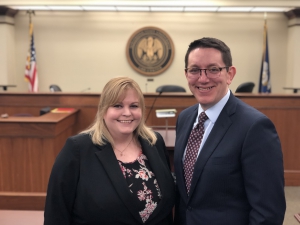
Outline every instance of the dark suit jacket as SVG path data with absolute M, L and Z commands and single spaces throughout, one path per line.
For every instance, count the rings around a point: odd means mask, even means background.
M 135 203 L 136 200 L 131 194 L 129 190 L 112 148 L 110 144 L 99 146 L 93 144 L 88 134 L 79 134 L 68 139 L 64 147 L 57 157 L 53 167 L 48 186 L 45 208 L 45 225 L 77 225 L 81 224 L 96 225 L 111 225 L 126 224 L 134 225 L 143 224 Z M 155 175 L 161 191 L 162 198 L 154 211 L 145 224 L 154 225 L 167 225 L 172 224 L 172 209 L 174 205 L 175 197 L 175 187 L 174 180 L 170 172 L 169 161 L 164 141 L 161 136 L 157 134 L 158 138 L 157 143 L 153 146 L 149 145 L 147 141 L 140 138 L 140 142 L 144 153 L 148 158 L 151 168 Z
M 182 159 L 186 144 L 198 111 L 198 104 L 188 108 L 179 115 L 176 130 L 176 139 L 174 157 L 174 164 L 176 176 L 178 197 L 176 203 L 175 223 L 183 225 L 192 225 L 196 224 L 207 225 L 282 225 L 286 208 L 284 192 L 283 158 L 279 139 L 273 123 L 264 115 L 235 97 L 231 93 L 229 99 L 220 114 L 196 161 L 189 197 L 186 193 Z

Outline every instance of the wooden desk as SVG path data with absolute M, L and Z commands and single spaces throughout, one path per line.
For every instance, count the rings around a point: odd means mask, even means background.
M 44 208 L 44 203 L 49 176 L 56 156 L 63 146 L 67 138 L 74 133 L 73 128 L 75 123 L 78 109 L 71 113 L 49 113 L 39 117 L 12 117 L 0 119 L 0 205 L 0 209 L 21 209 L 40 210 Z

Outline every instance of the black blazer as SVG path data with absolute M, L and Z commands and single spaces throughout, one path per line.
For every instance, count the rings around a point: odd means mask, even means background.
M 273 225 L 282 225 L 286 206 L 284 192 L 283 158 L 279 139 L 273 123 L 263 114 L 238 99 L 231 93 L 228 101 L 221 112 L 202 149 L 196 162 L 189 197 L 186 193 L 182 159 L 189 135 L 198 112 L 198 104 L 188 108 L 179 115 L 176 130 L 176 139 L 174 157 L 174 163 L 178 192 L 178 197 L 176 201 L 175 223 L 183 225 L 199 224 L 204 225 L 260 225 L 264 224 Z
M 44 225 L 80 225 L 84 224 L 93 225 L 123 225 L 127 224 L 134 225 L 143 224 L 128 187 L 114 153 L 111 145 L 98 146 L 93 144 L 88 134 L 79 134 L 68 139 L 65 145 L 57 157 L 52 170 L 49 181 L 46 200 L 44 218 L 45 216 Z M 147 141 L 139 138 L 144 153 L 148 158 L 151 168 L 155 175 L 161 191 L 162 198 L 154 211 L 145 224 L 154 225 L 167 225 L 172 224 L 172 210 L 175 200 L 175 185 L 170 170 L 169 160 L 163 139 L 160 134 L 157 133 L 158 140 L 154 146 L 149 145 Z

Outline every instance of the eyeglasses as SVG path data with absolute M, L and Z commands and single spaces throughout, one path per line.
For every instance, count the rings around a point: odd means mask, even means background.
M 220 76 L 222 69 L 226 68 L 228 72 L 228 68 L 230 67 L 211 67 L 206 69 L 192 68 L 186 68 L 185 71 L 190 79 L 198 79 L 202 74 L 202 69 L 207 77 L 208 78 L 216 78 Z

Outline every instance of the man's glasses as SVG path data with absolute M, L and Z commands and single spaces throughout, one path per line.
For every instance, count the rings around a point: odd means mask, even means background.
M 202 69 L 207 77 L 208 78 L 218 78 L 220 76 L 222 69 L 226 68 L 228 72 L 228 68 L 230 67 L 211 67 L 206 69 L 192 68 L 186 68 L 185 71 L 190 79 L 198 79 L 202 74 Z

